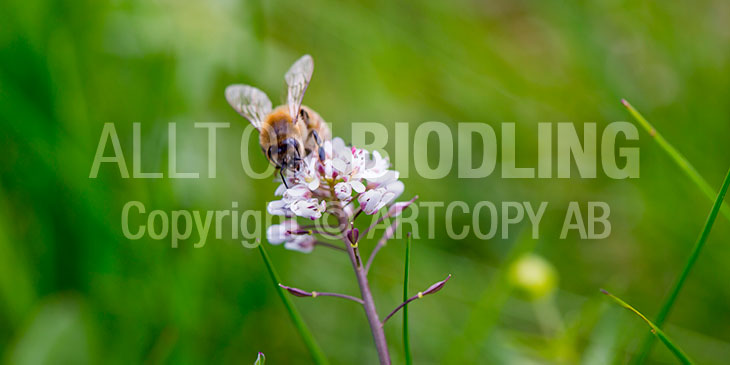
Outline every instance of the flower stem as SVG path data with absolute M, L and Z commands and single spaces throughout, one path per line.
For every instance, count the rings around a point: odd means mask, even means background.
M 356 276 L 360 290 L 364 308 L 369 324 L 375 344 L 379 360 L 381 365 L 388 365 L 391 363 L 385 335 L 384 331 L 377 313 L 373 297 L 370 289 L 368 280 L 359 254 L 353 244 L 346 238 L 344 238 L 346 248 Z M 348 227 L 347 222 L 342 222 L 341 227 Z M 343 236 L 346 236 L 343 231 Z
M 695 263 L 708 237 L 724 199 L 726 193 L 730 184 L 730 169 L 725 178 L 719 193 L 718 194 L 704 226 L 680 275 L 676 281 L 669 295 L 663 304 L 654 322 L 657 327 L 661 327 L 666 319 L 683 285 Z M 654 337 L 652 336 L 646 339 L 643 344 L 638 358 L 634 363 L 641 364 L 648 355 L 653 343 Z
M 387 315 L 383 321 L 383 325 L 395 314 L 402 308 L 406 308 L 407 304 L 415 300 L 420 299 L 424 296 L 432 294 L 440 290 L 446 283 L 451 277 L 450 273 L 445 279 L 441 281 L 434 284 L 425 291 L 419 293 L 409 298 L 408 298 Z
M 319 240 L 315 242 L 315 245 L 317 245 L 341 251 L 346 251 L 344 248 L 330 243 L 321 241 L 320 242 Z
M 384 247 L 389 239 L 392 238 L 400 222 L 401 221 L 395 220 L 386 230 L 386 231 L 376 245 L 376 246 L 371 253 L 369 257 L 364 270 L 366 275 L 368 274 L 373 261 L 376 255 L 382 247 Z
M 296 288 L 287 286 L 282 284 L 277 284 L 282 288 L 288 291 L 293 295 L 299 297 L 308 297 L 315 298 L 320 296 L 324 296 L 335 297 L 349 300 L 358 303 L 362 305 L 363 301 L 359 298 L 348 295 L 338 293 L 322 292 L 315 292 L 317 291 L 308 292 L 301 289 Z

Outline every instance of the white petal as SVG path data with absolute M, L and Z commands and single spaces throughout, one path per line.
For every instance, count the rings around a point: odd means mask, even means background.
M 373 189 L 365 192 L 358 197 L 358 201 L 363 212 L 369 215 L 371 215 L 375 213 L 379 204 L 381 200 L 383 191 L 380 189 Z
M 283 243 L 286 239 L 286 229 L 283 225 L 277 224 L 268 227 L 267 232 L 267 241 L 271 244 L 277 245 Z
M 313 191 L 317 189 L 320 185 L 320 181 L 318 177 L 317 179 L 316 177 L 310 181 L 307 186 L 308 186 L 309 190 Z
M 357 180 L 354 180 L 349 182 L 355 192 L 360 193 L 364 192 L 366 188 L 361 182 Z
M 395 194 L 389 191 L 386 191 L 383 195 L 382 197 L 379 205 L 378 210 L 395 199 Z
M 298 201 L 292 204 L 290 208 L 295 215 L 315 220 L 322 216 L 324 202 L 323 200 L 321 206 L 316 198 L 310 198 L 312 199 Z
M 390 218 L 394 218 L 400 215 L 406 208 L 412 204 L 413 200 L 410 201 L 394 203 L 390 208 L 388 214 Z
M 286 185 L 282 183 L 282 184 L 279 185 L 275 192 L 275 195 L 278 196 L 282 196 L 287 189 Z
M 394 199 L 400 196 L 403 192 L 405 188 L 403 182 L 399 181 L 395 181 L 390 183 L 385 187 L 386 190 L 394 195 Z
M 332 160 L 332 165 L 333 167 L 338 173 L 343 174 L 348 174 L 348 164 L 344 161 L 341 159 L 337 158 L 337 159 Z
M 298 235 L 300 236 L 295 236 L 295 238 L 285 243 L 285 248 L 291 250 L 298 251 L 304 253 L 310 253 L 313 249 L 316 241 L 315 238 L 309 235 Z
M 336 198 L 340 200 L 345 200 L 351 197 L 352 192 L 352 188 L 349 183 L 341 182 L 336 184 L 334 188 Z
M 277 200 L 268 203 L 267 207 L 267 211 L 272 215 L 276 215 L 285 216 L 289 217 L 293 215 L 290 209 L 286 208 L 287 203 L 282 200 Z
M 311 192 L 306 185 L 298 184 L 286 190 L 286 191 L 283 195 L 283 199 L 286 203 L 291 204 L 299 200 L 305 199 L 311 196 Z

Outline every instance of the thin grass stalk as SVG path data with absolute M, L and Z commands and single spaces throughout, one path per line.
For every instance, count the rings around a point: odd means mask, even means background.
M 408 305 L 406 304 L 403 308 L 403 323 L 402 325 L 405 360 L 406 365 L 412 365 L 412 358 L 409 339 L 408 316 Z M 411 245 L 412 241 L 412 236 L 410 231 L 407 236 L 405 256 L 403 294 L 403 302 L 407 301 L 408 297 L 409 278 Z
M 659 145 L 689 177 L 699 188 L 701 191 L 709 200 L 714 201 L 716 194 L 715 190 L 711 186 L 699 173 L 687 159 L 662 136 L 628 101 L 622 99 L 623 104 L 634 118 L 649 134 Z M 730 205 L 722 203 L 721 211 L 726 218 L 730 221 Z
M 701 251 L 708 237 L 712 227 L 715 221 L 729 186 L 730 186 L 730 169 L 725 178 L 704 226 L 681 273 L 675 283 L 669 295 L 663 304 L 654 322 L 657 326 L 661 327 L 664 323 L 672 307 L 675 302 L 684 283 L 698 258 Z M 653 336 L 645 339 L 638 357 L 636 363 L 639 364 L 643 363 L 650 351 L 653 343 Z
M 317 364 L 329 364 L 323 352 L 314 338 L 311 332 L 302 318 L 298 311 L 285 292 L 280 286 L 281 281 L 265 249 L 263 244 L 258 244 L 259 251 L 274 285 L 275 289 L 287 310 L 288 314 L 310 353 L 313 361 Z
M 692 364 L 692 362 L 683 350 L 676 345 L 657 325 L 653 323 L 640 312 L 621 299 L 602 289 L 601 292 L 609 297 L 618 304 L 624 308 L 629 310 L 638 316 L 650 326 L 652 333 L 662 341 L 665 345 L 677 358 L 682 364 Z

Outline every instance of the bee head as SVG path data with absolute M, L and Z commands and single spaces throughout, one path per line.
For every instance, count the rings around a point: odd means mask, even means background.
M 276 166 L 283 170 L 289 170 L 296 171 L 299 169 L 302 162 L 302 158 L 300 152 L 300 144 L 295 138 L 288 138 L 280 142 L 278 146 L 271 146 L 268 151 L 268 157 Z

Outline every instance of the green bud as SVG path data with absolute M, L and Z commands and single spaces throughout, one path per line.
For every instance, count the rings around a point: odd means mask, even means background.
M 534 254 L 527 254 L 516 260 L 509 268 L 509 281 L 521 294 L 525 295 L 531 300 L 536 300 L 544 298 L 553 292 L 557 286 L 558 278 L 556 270 L 548 261 L 541 257 Z

